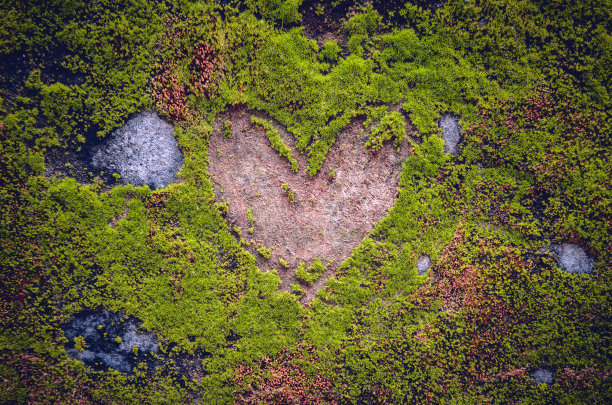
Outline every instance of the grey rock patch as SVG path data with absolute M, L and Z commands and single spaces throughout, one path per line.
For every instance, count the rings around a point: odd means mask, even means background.
M 458 154 L 458 146 L 462 138 L 461 133 L 461 129 L 459 125 L 460 117 L 450 114 L 443 114 L 440 119 L 439 124 L 440 129 L 441 127 L 442 134 L 441 136 L 445 143 L 444 148 L 444 152 L 454 155 Z
M 139 327 L 140 322 L 135 317 L 127 317 L 102 309 L 100 310 L 87 310 L 77 314 L 63 327 L 64 333 L 68 341 L 65 347 L 69 357 L 82 361 L 89 366 L 98 370 L 105 370 L 111 368 L 124 373 L 131 373 L 134 366 L 142 361 L 152 361 L 150 354 L 158 352 L 159 347 L 156 334 L 142 331 Z M 76 350 L 74 339 L 80 336 L 86 341 L 84 350 Z
M 419 275 L 422 275 L 426 273 L 429 268 L 430 268 L 432 263 L 430 258 L 428 255 L 424 254 L 417 259 L 416 265 L 417 269 Z
M 129 323 L 126 327 L 119 349 L 121 351 L 127 352 L 132 351 L 134 347 L 146 352 L 158 352 L 158 345 L 155 339 L 150 334 L 141 332 L 134 323 Z
M 530 374 L 531 378 L 532 378 L 534 383 L 537 384 L 543 384 L 552 385 L 554 381 L 553 377 L 553 373 L 551 370 L 544 368 L 538 368 Z
M 552 245 L 551 249 L 557 256 L 557 260 L 560 268 L 564 271 L 574 274 L 592 273 L 594 266 L 594 260 L 590 257 L 587 254 L 580 246 L 569 243 L 564 243 L 562 244 Z
M 488 22 L 488 21 L 485 17 L 481 18 L 478 22 L 479 27 L 483 28 L 487 26 Z
M 124 182 L 137 186 L 149 185 L 152 189 L 165 187 L 177 180 L 177 173 L 183 165 L 183 156 L 174 137 L 174 127 L 162 119 L 153 111 L 143 111 L 130 118 L 124 126 L 114 131 L 101 145 L 94 147 L 91 156 L 91 163 L 93 168 L 110 173 L 114 172 L 119 174 Z

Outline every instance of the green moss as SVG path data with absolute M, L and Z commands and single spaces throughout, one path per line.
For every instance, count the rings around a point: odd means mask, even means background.
M 291 151 L 281 139 L 278 133 L 274 128 L 270 122 L 261 119 L 251 115 L 251 123 L 259 125 L 263 127 L 266 131 L 266 135 L 269 141 L 272 148 L 278 152 L 280 156 L 285 157 L 289 161 L 291 168 L 292 172 L 297 172 L 299 169 L 299 165 L 296 159 L 292 155 Z
M 367 142 L 366 142 L 365 147 L 373 150 L 374 151 L 378 151 L 382 146 L 384 142 L 393 139 L 394 146 L 399 149 L 400 146 L 406 134 L 403 116 L 398 112 L 393 112 L 383 117 L 378 126 L 375 127 L 371 132 Z
M 252 209 L 250 206 L 247 210 L 247 216 L 249 223 L 250 227 L 249 229 L 249 233 L 253 234 L 254 232 L 254 218 L 252 214 Z
M 296 203 L 298 202 L 298 198 L 297 200 L 294 190 L 287 184 L 289 183 L 283 183 L 282 187 L 282 191 L 286 194 L 288 198 L 290 203 Z
M 271 250 L 268 248 L 262 245 L 261 245 L 257 247 L 257 250 L 264 258 L 269 259 L 271 256 Z
M 233 130 L 232 132 L 233 126 L 231 122 L 232 121 L 226 120 L 224 123 L 223 132 L 224 136 L 231 139 L 232 138 Z
M 340 49 L 339 45 L 333 41 L 326 41 L 323 48 L 320 53 L 320 58 L 324 61 L 330 63 L 336 63 L 339 57 Z
M 247 0 L 246 2 L 250 8 L 266 19 L 276 20 L 283 24 L 289 24 L 301 21 L 301 16 L 299 12 L 299 8 L 303 1 L 304 0 Z
M 289 375 L 285 387 L 271 389 L 265 365 L 299 353 L 300 372 L 317 381 L 329 381 L 338 402 L 437 403 L 610 403 L 609 366 L 610 223 L 609 97 L 606 82 L 610 58 L 606 26 L 608 11 L 603 2 L 447 2 L 434 13 L 414 3 L 372 1 L 366 8 L 339 1 L 318 8 L 346 15 L 337 43 L 328 41 L 321 48 L 299 28 L 301 1 L 233 1 L 225 8 L 213 3 L 118 1 L 1 3 L 0 55 L 30 74 L 26 78 L 4 68 L 0 112 L 0 261 L 1 271 L 0 402 L 183 403 L 186 399 L 207 403 L 238 402 L 237 376 L 241 373 L 274 404 L 296 375 Z M 217 204 L 208 172 L 208 143 L 216 114 L 240 105 L 271 117 L 252 121 L 264 129 L 272 147 L 298 172 L 297 160 L 272 124 L 285 127 L 309 162 L 307 173 L 316 176 L 340 132 L 356 119 L 372 130 L 366 144 L 376 151 L 388 140 L 398 145 L 406 134 L 400 106 L 420 138 L 403 164 L 396 203 L 304 308 L 298 301 L 325 271 L 323 261 L 299 265 L 290 293 L 278 291 L 281 281 L 275 271 L 262 272 L 240 242 L 241 230 L 226 223 L 227 206 Z M 184 100 L 190 118 L 175 124 L 175 135 L 186 159 L 180 175 L 184 181 L 153 192 L 148 188 L 44 177 L 50 149 L 78 151 L 86 139 L 105 136 L 138 110 L 155 108 L 150 97 L 158 63 L 175 60 L 177 81 L 186 85 Z M 67 348 L 86 349 L 84 338 L 68 342 L 61 329 L 77 311 L 102 307 L 137 317 L 159 336 L 160 352 L 156 371 L 141 362 L 132 376 L 113 371 L 98 372 L 66 357 Z M 592 274 L 579 276 L 561 272 L 552 255 L 539 247 L 570 240 L 580 244 L 596 259 Z M 435 119 L 448 112 L 462 115 L 463 154 L 453 157 L 445 155 Z M 191 84 L 200 71 L 192 67 L 202 40 L 214 48 L 215 70 L 208 91 L 198 93 Z M 555 371 L 552 386 L 533 385 L 528 372 L 544 365 Z M 188 357 L 203 368 L 195 380 L 176 374 L 175 366 Z M 416 275 L 415 260 L 426 252 L 434 264 L 426 276 Z M 248 210 L 250 233 L 254 232 L 253 212 Z M 223 122 L 224 135 L 231 133 L 231 121 Z M 280 258 L 280 273 L 290 266 Z M 264 258 L 271 251 L 260 245 Z
M 301 297 L 305 292 L 302 288 L 298 283 L 292 283 L 291 286 L 291 292 L 299 297 Z
M 78 336 L 74 338 L 74 348 L 78 351 L 84 351 L 87 346 L 87 345 L 84 338 L 82 336 Z
M 312 285 L 323 273 L 326 269 L 320 259 L 315 259 L 313 263 L 309 266 L 307 268 L 304 262 L 300 263 L 295 273 L 298 279 L 308 285 Z

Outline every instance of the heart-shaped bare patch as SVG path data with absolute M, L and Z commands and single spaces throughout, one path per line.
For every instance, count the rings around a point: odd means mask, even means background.
M 275 129 L 299 165 L 297 173 L 293 172 L 289 161 L 273 149 L 264 128 L 251 122 L 251 116 L 266 119 L 261 114 L 243 109 L 230 111 L 218 118 L 209 143 L 209 172 L 212 177 L 217 201 L 228 202 L 228 220 L 232 226 L 238 226 L 243 237 L 256 257 L 260 268 L 266 270 L 276 269 L 283 282 L 281 289 L 290 290 L 291 284 L 300 281 L 295 273 L 302 261 L 308 267 L 318 258 L 326 268 L 322 275 L 310 285 L 301 278 L 305 293 L 301 301 L 308 304 L 328 277 L 332 276 L 339 265 L 386 214 L 395 201 L 403 161 L 410 153 L 410 144 L 405 138 L 398 149 L 390 142 L 386 142 L 375 154 L 363 147 L 369 135 L 363 131 L 363 122 L 355 120 L 339 133 L 318 174 L 312 178 L 306 172 L 307 158 L 295 150 L 295 139 L 279 125 L 273 124 Z

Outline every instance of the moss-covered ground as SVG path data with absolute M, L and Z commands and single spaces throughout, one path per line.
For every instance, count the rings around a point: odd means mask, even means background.
M 612 275 L 612 143 L 610 113 L 611 20 L 609 2 L 597 0 L 304 1 L 300 0 L 157 1 L 135 0 L 0 0 L 0 389 L 0 403 L 520 403 L 603 404 L 612 402 L 611 307 Z M 227 208 L 216 202 L 207 167 L 208 146 L 216 116 L 236 107 L 260 111 L 287 129 L 308 161 L 307 174 L 334 177 L 319 171 L 340 130 L 360 118 L 371 131 L 367 147 L 376 150 L 405 136 L 403 118 L 420 134 L 403 166 L 396 204 L 343 263 L 307 307 L 299 303 L 299 291 L 279 292 L 279 275 L 261 270 L 224 218 Z M 77 176 L 45 176 L 49 156 L 76 156 L 123 124 L 135 112 L 153 109 L 172 123 L 185 160 L 178 183 L 156 190 L 124 184 L 93 171 Z M 159 338 L 159 361 L 139 364 L 131 373 L 97 370 L 67 356 L 67 348 L 82 350 L 88 341 L 68 341 L 62 329 L 78 312 L 102 308 L 134 317 Z M 596 262 L 592 274 L 563 273 L 548 245 L 569 242 L 581 246 Z M 457 156 L 444 154 L 437 121 L 445 113 L 462 116 L 463 139 Z M 539 368 L 553 372 L 552 384 L 535 384 L 531 374 Z M 430 255 L 433 265 L 425 275 L 418 275 L 415 264 L 420 254 Z

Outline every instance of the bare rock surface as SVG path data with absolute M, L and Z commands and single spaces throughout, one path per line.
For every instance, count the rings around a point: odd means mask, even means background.
M 580 246 L 570 243 L 564 243 L 562 244 L 552 245 L 551 249 L 557 256 L 557 260 L 560 268 L 569 273 L 575 274 L 592 273 L 594 266 L 594 261 Z
M 295 140 L 284 128 L 275 124 L 276 129 L 299 163 L 299 173 L 293 173 L 287 160 L 272 149 L 262 128 L 251 125 L 250 118 L 255 112 L 240 109 L 231 111 L 217 118 L 209 146 L 209 173 L 212 177 L 217 201 L 229 202 L 228 220 L 231 224 L 239 227 L 243 238 L 247 241 L 262 270 L 276 270 L 283 281 L 281 289 L 289 292 L 291 283 L 299 282 L 294 272 L 302 261 L 309 265 L 316 259 L 320 259 L 328 268 L 312 286 L 302 285 L 306 292 L 301 302 L 308 303 L 341 263 L 385 215 L 394 203 L 403 162 L 410 153 L 409 141 L 405 140 L 398 151 L 388 142 L 375 155 L 363 148 L 368 136 L 360 121 L 353 122 L 340 132 L 319 173 L 313 177 L 307 175 L 307 158 L 295 150 Z M 232 121 L 233 133 L 231 139 L 223 135 L 223 125 L 226 120 Z M 272 250 L 268 260 L 257 252 L 258 245 Z M 291 202 L 282 185 L 286 184 L 294 193 L 295 202 Z M 250 208 L 253 221 L 253 233 L 248 232 L 251 226 L 247 212 Z M 279 259 L 286 261 L 289 268 L 280 265 Z M 329 173 L 333 170 L 335 174 L 331 179 Z
M 443 114 L 440 119 L 439 124 L 442 134 L 441 136 L 445 143 L 444 148 L 444 152 L 449 154 L 456 155 L 459 150 L 458 146 L 462 138 L 461 131 L 459 124 L 460 117 L 450 114 Z
M 177 173 L 183 165 L 183 156 L 174 137 L 174 127 L 162 119 L 153 111 L 143 111 L 130 118 L 123 127 L 116 130 L 100 145 L 94 148 L 91 157 L 91 164 L 93 168 L 104 171 L 108 174 L 115 172 L 119 174 L 124 182 L 137 186 L 148 185 L 153 189 L 162 188 L 177 181 Z
M 534 383 L 537 384 L 543 384 L 550 385 L 554 383 L 553 373 L 551 370 L 544 368 L 539 368 L 537 369 L 531 373 L 531 379 L 532 377 Z
M 158 344 L 156 334 L 142 331 L 139 326 L 140 322 L 134 317 L 127 318 L 115 313 L 102 309 L 99 310 L 87 310 L 77 314 L 63 327 L 64 333 L 68 341 L 66 345 L 66 352 L 70 357 L 82 361 L 89 366 L 98 370 L 106 370 L 110 368 L 125 373 L 131 373 L 135 365 L 146 359 L 150 359 L 148 354 L 158 352 Z M 83 338 L 85 344 L 80 351 L 75 344 L 75 338 Z
M 429 268 L 430 268 L 432 263 L 430 258 L 428 255 L 424 254 L 417 259 L 416 265 L 417 269 L 419 275 L 422 275 L 426 273 Z

